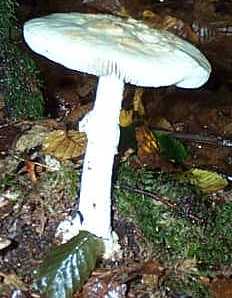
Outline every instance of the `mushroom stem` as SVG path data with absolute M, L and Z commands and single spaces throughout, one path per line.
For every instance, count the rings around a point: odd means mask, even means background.
M 85 230 L 90 232 L 103 239 L 105 246 L 104 258 L 112 257 L 115 252 L 119 253 L 120 248 L 116 241 L 115 235 L 112 231 L 111 226 L 111 182 L 114 157 L 117 152 L 120 132 L 119 127 L 119 118 L 122 100 L 123 96 L 124 82 L 113 75 L 100 77 L 99 79 L 94 107 L 85 120 L 85 130 L 88 140 L 84 161 L 81 183 L 81 187 L 79 203 L 79 210 L 83 217 L 83 221 L 81 225 L 79 215 L 65 220 L 58 225 L 57 232 L 58 236 L 62 235 L 63 242 L 66 242 L 79 233 L 79 230 Z
M 120 131 L 119 130 L 119 117 L 121 106 L 124 85 L 123 81 L 119 79 L 114 75 L 100 77 L 97 89 L 96 100 L 87 125 L 87 134 L 88 140 L 83 169 L 81 185 L 79 209 L 83 216 L 83 221 L 81 229 L 86 230 L 106 240 L 111 239 L 111 181 L 114 156 L 117 152 Z

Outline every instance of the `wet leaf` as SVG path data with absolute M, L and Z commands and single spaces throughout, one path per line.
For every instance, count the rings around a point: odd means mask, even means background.
M 103 254 L 103 245 L 102 241 L 90 233 L 82 230 L 77 236 L 67 243 L 52 249 L 51 253 L 44 261 L 40 267 L 37 274 L 35 284 L 34 283 L 35 289 L 44 295 L 49 298 L 71 298 L 74 292 L 80 289 L 89 277 L 96 264 L 97 259 Z
M 43 143 L 43 151 L 47 154 L 54 155 L 57 159 L 62 160 L 72 159 L 80 157 L 85 152 L 86 144 L 87 140 L 86 135 L 84 132 L 80 132 L 74 131 L 71 130 L 67 132 L 63 130 L 57 130 L 48 134 Z
M 184 173 L 183 177 L 187 178 L 188 181 L 193 184 L 199 187 L 202 191 L 207 193 L 212 192 L 214 192 L 225 188 L 228 184 L 227 180 L 217 173 L 212 171 L 205 170 L 194 168 Z
M 173 161 L 177 163 L 182 163 L 188 156 L 188 152 L 185 146 L 178 140 L 172 137 L 171 136 L 156 132 L 155 135 L 156 136 L 158 141 L 161 154 L 165 159 Z

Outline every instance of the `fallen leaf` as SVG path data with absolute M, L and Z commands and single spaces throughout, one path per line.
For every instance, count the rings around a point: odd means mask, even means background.
M 120 111 L 119 122 L 121 127 L 125 127 L 130 126 L 133 122 L 133 110 L 127 110 L 123 109 Z
M 211 171 L 194 168 L 184 172 L 184 174 L 180 176 L 187 180 L 191 183 L 199 187 L 203 192 L 208 193 L 215 192 L 225 188 L 228 184 L 228 181 L 219 174 L 215 172 Z
M 61 130 L 57 130 L 47 134 L 43 143 L 43 150 L 45 154 L 49 154 L 55 156 L 57 159 L 62 160 L 74 159 L 79 157 L 84 154 L 86 148 L 87 138 L 85 133 L 83 132 L 79 132 L 71 130 L 69 131 Z
M 33 148 L 40 146 L 42 143 L 49 130 L 46 126 L 38 125 L 34 125 L 31 129 L 26 131 L 22 136 L 20 136 L 16 143 L 15 147 L 17 151 L 22 152 L 26 152 Z
M 155 135 L 155 136 L 159 145 L 160 152 L 162 156 L 164 159 L 180 164 L 185 160 L 186 160 L 189 154 L 187 149 L 183 143 L 179 140 L 176 139 L 171 136 L 166 134 L 160 133 L 156 130 Z
M 161 266 L 160 263 L 155 260 L 150 260 L 146 262 L 145 262 L 141 269 L 142 275 L 142 283 L 144 284 L 151 289 L 157 288 L 160 278 L 164 273 L 165 271 L 164 267 Z
M 140 155 L 145 154 L 152 154 L 155 152 L 159 152 L 159 146 L 156 139 L 153 134 L 151 130 L 145 126 L 141 126 L 136 128 L 136 138 L 138 146 L 138 150 L 140 153 Z
M 153 119 L 153 126 L 157 129 L 161 129 L 169 131 L 173 131 L 174 130 L 172 124 L 165 118 L 161 116 L 155 116 Z
M 199 39 L 196 33 L 192 30 L 191 26 L 183 21 L 182 19 L 167 15 L 163 19 L 162 25 L 164 29 L 173 33 L 193 43 L 198 43 L 199 41 Z
M 213 294 L 213 297 L 216 298 L 231 298 L 232 296 L 232 280 L 227 278 L 215 278 L 210 285 L 210 288 Z
M 117 268 L 113 269 L 101 269 L 94 271 L 92 275 L 83 288 L 82 292 L 75 296 L 77 298 L 85 297 L 86 298 L 109 297 L 113 297 L 122 298 L 127 297 L 126 294 L 128 288 L 127 284 L 136 279 L 141 279 L 141 283 L 145 284 L 145 280 L 151 282 L 149 284 L 152 288 L 156 287 L 160 278 L 165 272 L 165 268 L 160 265 L 157 261 L 153 260 L 146 261 L 148 262 L 137 264 L 139 263 L 133 263 L 126 266 L 121 266 Z M 154 286 L 154 281 L 156 282 Z
M 34 286 L 35 290 L 39 291 L 44 297 L 62 297 L 71 298 L 74 292 L 80 289 L 88 279 L 95 266 L 98 259 L 100 259 L 104 251 L 104 246 L 102 240 L 101 240 L 87 231 L 80 231 L 78 235 L 66 243 L 52 248 L 50 253 L 44 260 L 37 271 Z
M 150 130 L 150 129 L 145 126 L 141 126 L 136 128 L 137 154 L 139 160 L 141 164 L 148 166 L 152 168 L 159 168 L 164 169 L 168 171 L 173 170 L 173 164 L 170 162 L 163 159 L 162 158 L 160 154 L 160 150 L 159 145 L 153 134 Z
M 181 19 L 170 15 L 166 15 L 162 16 L 153 12 L 149 10 L 145 10 L 143 13 L 142 18 L 143 16 L 143 21 L 148 25 L 153 28 L 163 29 L 171 32 L 181 37 L 182 38 L 186 39 L 193 43 L 198 43 L 199 39 L 196 33 L 194 32 L 189 24 L 185 22 Z

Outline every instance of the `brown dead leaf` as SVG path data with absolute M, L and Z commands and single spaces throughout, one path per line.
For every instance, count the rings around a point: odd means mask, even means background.
M 75 296 L 75 298 L 89 298 L 110 297 L 112 296 L 120 298 L 124 298 L 127 290 L 127 284 L 134 280 L 138 278 L 141 279 L 141 283 L 145 282 L 142 277 L 149 277 L 153 280 L 157 281 L 156 286 L 159 279 L 164 273 L 164 269 L 157 261 L 153 260 L 148 261 L 140 264 L 136 263 L 131 264 L 127 266 L 122 266 L 115 269 L 100 269 L 94 272 L 91 277 L 86 284 L 85 284 L 81 293 Z
M 169 131 L 173 131 L 174 129 L 171 123 L 165 118 L 161 116 L 155 116 L 153 119 L 153 126 L 157 129 L 161 129 Z
M 153 135 L 150 130 L 146 127 L 145 126 L 141 126 L 136 128 L 136 132 L 137 150 L 137 155 L 140 162 L 144 165 L 148 165 L 152 167 L 156 167 L 159 163 L 160 159 L 159 148 L 157 143 Z
M 48 134 L 43 143 L 43 150 L 45 154 L 49 154 L 54 156 L 58 159 L 61 160 L 65 160 L 79 158 L 85 152 L 87 140 L 86 134 L 82 132 L 78 132 L 73 130 L 68 131 L 62 130 L 57 130 Z
M 152 28 L 163 29 L 171 32 L 182 38 L 186 39 L 193 43 L 198 43 L 199 39 L 196 33 L 192 30 L 191 26 L 183 21 L 182 19 L 168 15 L 162 16 L 153 12 L 149 10 L 145 10 L 143 13 L 142 18 L 143 16 L 143 21 Z
M 136 132 L 137 148 L 137 154 L 139 161 L 142 165 L 146 165 L 152 168 L 156 169 L 158 168 L 168 172 L 172 172 L 177 170 L 177 169 L 174 164 L 169 161 L 164 160 L 160 155 L 159 149 L 159 145 L 153 134 L 148 127 L 144 126 L 141 126 L 136 128 Z
M 155 260 L 150 260 L 146 262 L 141 269 L 142 275 L 142 282 L 148 287 L 153 289 L 157 287 L 160 277 L 164 274 L 165 270 L 164 267 L 161 266 L 160 263 Z
M 148 154 L 154 154 L 154 153 L 159 151 L 159 146 L 152 132 L 145 126 L 141 126 L 136 128 L 136 138 L 138 147 L 139 155 Z
M 171 16 L 168 15 L 163 18 L 162 26 L 163 28 L 164 29 L 173 33 L 180 37 L 185 39 L 193 43 L 198 43 L 199 41 L 199 39 L 197 35 L 192 29 L 190 25 L 186 23 L 182 20 L 178 18 Z
M 212 292 L 214 298 L 231 298 L 232 296 L 232 280 L 227 278 L 215 278 L 210 285 L 210 288 Z

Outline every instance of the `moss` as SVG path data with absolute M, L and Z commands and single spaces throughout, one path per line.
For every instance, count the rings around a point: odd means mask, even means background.
M 16 118 L 29 119 L 38 119 L 43 116 L 44 106 L 43 97 L 41 91 L 41 81 L 39 78 L 39 73 L 33 60 L 25 53 L 20 49 L 22 36 L 21 32 L 16 25 L 15 8 L 18 3 L 14 0 L 6 0 L 4 1 L 0 1 L 0 36 L 1 42 L 0 46 L 1 68 L 1 74 L 0 89 L 2 89 L 4 94 L 6 111 L 7 111 L 11 118 L 18 119 Z
M 189 185 L 175 181 L 175 179 L 168 174 L 157 173 L 144 169 L 135 170 L 129 167 L 126 162 L 120 166 L 117 184 L 120 185 L 116 191 L 117 206 L 122 215 L 129 217 L 136 222 L 146 238 L 152 243 L 156 254 L 162 261 L 174 263 L 181 259 L 195 258 L 199 268 L 206 273 L 220 266 L 231 264 L 232 260 L 231 249 L 232 251 L 232 225 L 231 221 L 232 213 L 232 202 L 220 204 L 215 203 L 212 198 L 204 195 L 196 189 Z M 146 192 L 150 192 L 155 193 L 163 197 L 170 202 L 172 207 L 157 201 L 146 195 Z M 142 189 L 144 193 L 143 195 L 136 193 L 136 189 Z M 131 191 L 125 190 L 124 185 L 130 185 Z

